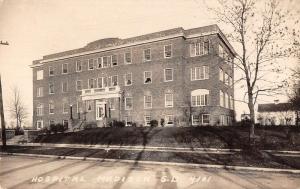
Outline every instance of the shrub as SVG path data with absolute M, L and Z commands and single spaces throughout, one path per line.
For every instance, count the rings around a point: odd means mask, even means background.
M 125 123 L 121 121 L 119 121 L 113 120 L 112 123 L 112 127 L 125 127 Z
M 160 124 L 163 128 L 164 127 L 165 121 L 162 117 L 161 119 Z
M 51 132 L 49 128 L 47 127 L 43 127 L 40 131 L 41 134 L 50 134 Z
M 57 132 L 63 132 L 67 130 L 68 129 L 67 125 L 59 124 L 54 125 L 56 126 Z
M 92 129 L 97 127 L 98 126 L 94 123 L 87 123 L 89 124 L 85 124 L 83 127 L 84 130 L 87 130 Z
M 137 123 L 133 122 L 132 125 L 132 127 L 137 127 Z
M 158 121 L 156 120 L 151 120 L 150 122 L 150 126 L 153 127 L 157 127 L 158 125 Z
M 56 134 L 58 131 L 58 130 L 55 124 L 51 125 L 50 126 L 50 132 L 52 132 Z
M 24 130 L 22 128 L 18 127 L 16 128 L 15 129 L 15 135 L 24 135 Z

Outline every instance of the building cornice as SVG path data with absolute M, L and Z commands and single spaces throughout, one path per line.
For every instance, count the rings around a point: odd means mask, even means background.
M 40 62 L 35 64 L 30 65 L 30 68 L 34 68 L 42 66 L 44 63 L 62 60 L 81 56 L 93 54 L 108 51 L 115 50 L 128 47 L 140 45 L 170 39 L 180 37 L 184 37 L 182 38 L 188 39 L 205 36 L 210 35 L 217 34 L 227 46 L 234 55 L 236 55 L 236 53 L 225 37 L 219 29 L 216 32 L 216 30 L 209 32 L 204 32 L 193 34 L 185 34 L 182 32 L 175 34 L 162 37 L 158 37 L 153 39 L 139 41 L 126 44 L 103 48 L 101 49 L 92 50 L 79 53 L 76 53 L 55 58 L 50 58 L 38 61 Z

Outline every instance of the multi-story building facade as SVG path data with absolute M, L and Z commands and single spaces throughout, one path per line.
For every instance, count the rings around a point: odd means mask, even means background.
M 236 53 L 216 24 L 215 25 L 186 30 L 182 28 L 177 28 L 125 39 L 113 38 L 102 39 L 88 44 L 82 48 L 44 56 L 43 59 L 34 61 L 31 67 L 33 71 L 33 122 L 38 129 L 56 123 L 70 124 L 70 120 L 78 119 L 96 123 L 99 126 L 103 126 L 107 120 L 117 120 L 126 122 L 126 125 L 149 125 L 151 120 L 156 120 L 166 126 L 208 125 L 229 125 L 234 118 L 234 75 L 233 60 Z

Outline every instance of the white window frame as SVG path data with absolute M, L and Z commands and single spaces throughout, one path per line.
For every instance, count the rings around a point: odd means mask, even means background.
M 150 124 L 152 117 L 151 119 L 151 115 L 147 114 L 148 115 L 144 115 L 144 122 L 145 126 L 150 126 Z M 149 118 L 149 121 L 147 121 L 147 118 Z
M 230 109 L 234 110 L 234 100 L 233 96 L 230 95 Z
M 152 82 L 152 71 L 144 71 L 144 84 L 151 84 Z M 150 73 L 150 82 L 146 83 L 146 73 L 150 72 L 148 73 Z
M 36 96 L 39 97 L 43 97 L 43 87 L 37 87 L 37 92 Z
M 148 49 L 143 49 L 143 61 L 146 62 L 151 61 L 152 57 L 151 56 L 151 48 L 146 48 Z M 145 51 L 146 51 L 149 50 L 150 54 L 150 58 L 148 61 L 145 56 L 146 55 Z
M 191 91 L 191 105 L 192 107 L 209 106 L 210 102 L 210 91 L 206 89 L 198 89 Z
M 165 68 L 164 71 L 164 82 L 170 82 L 174 80 L 174 69 L 172 68 Z M 166 72 L 167 70 L 171 70 L 172 74 L 172 79 L 171 80 L 167 80 L 166 76 Z
M 224 82 L 224 72 L 222 68 L 219 68 L 219 80 L 222 82 Z
M 49 77 L 54 76 L 54 67 L 53 66 L 49 66 Z M 51 70 L 53 73 L 51 75 Z
M 49 91 L 49 94 L 54 94 L 55 92 L 54 85 L 53 81 L 52 83 L 49 83 L 49 88 L 48 87 Z M 53 86 L 53 92 L 51 92 L 51 87 L 50 86 Z
M 125 126 L 132 126 L 132 117 L 131 115 L 127 115 L 126 117 L 125 115 Z M 131 124 L 127 124 L 130 122 Z M 130 118 L 130 119 L 129 120 L 129 118 Z
M 82 80 L 76 80 L 76 89 L 77 91 L 81 91 L 82 89 Z M 80 84 L 80 85 L 78 85 L 78 81 Z M 78 87 L 80 86 L 80 90 Z
M 228 93 L 225 93 L 224 97 L 225 95 L 224 99 L 225 97 L 225 108 L 227 108 L 228 110 L 229 106 L 229 97 Z
M 190 45 L 190 56 L 193 57 L 201 56 L 209 54 L 209 51 L 211 43 L 210 40 L 206 40 L 208 41 L 203 41 L 192 43 Z M 206 53 L 205 49 L 205 43 L 208 42 L 208 49 Z
M 165 106 L 166 108 L 170 108 L 174 106 L 174 97 L 173 93 L 165 93 Z M 173 100 L 169 102 L 168 100 L 167 102 L 167 96 L 170 95 L 172 99 Z
M 63 81 L 61 87 L 62 85 L 62 93 L 67 93 L 68 91 L 68 82 L 67 81 Z M 66 84 L 66 91 L 64 91 L 64 84 Z
M 109 68 L 111 65 L 111 56 L 105 56 L 101 57 L 102 59 L 102 68 Z M 104 65 L 104 58 L 107 59 L 107 65 Z
M 68 74 L 69 72 L 68 67 L 68 63 L 63 63 L 62 66 L 62 74 Z M 64 65 L 66 65 L 66 72 L 64 72 Z
M 36 75 L 36 80 L 43 80 L 44 76 L 44 71 L 42 70 L 37 70 Z
M 202 122 L 202 120 L 200 120 L 200 118 L 201 115 L 192 115 L 192 125 L 195 126 L 201 125 L 200 121 Z M 198 117 L 198 121 L 196 124 L 195 121 L 194 122 L 196 116 Z
M 165 116 L 165 122 L 166 126 L 173 126 L 174 124 L 174 115 L 170 114 L 166 115 Z M 168 123 L 168 117 L 172 117 L 173 123 L 169 124 L 171 123 Z
M 103 57 L 98 57 L 97 60 L 96 68 L 99 69 L 103 68 Z M 101 67 L 98 66 L 101 65 Z M 100 63 L 101 63 L 101 64 L 100 65 Z
M 124 85 L 127 86 L 131 86 L 133 82 L 132 77 L 132 73 L 128 73 L 124 74 Z M 127 75 L 130 75 L 130 79 L 131 83 L 129 84 L 127 84 L 128 79 L 127 81 Z
M 125 97 L 125 101 L 124 99 L 125 103 L 125 110 L 132 110 L 133 108 L 133 98 L 131 97 Z M 128 104 L 127 100 L 130 99 L 131 99 L 131 107 L 129 108 L 126 106 L 128 105 L 127 102 Z
M 67 114 L 69 111 L 69 104 L 67 102 L 63 102 L 62 107 L 62 112 L 63 114 Z M 68 107 L 65 107 L 66 106 Z M 68 111 L 65 111 L 66 110 Z
M 92 89 L 95 88 L 95 79 L 94 78 L 90 78 L 89 80 L 88 78 L 88 89 Z M 90 80 L 91 81 L 93 82 L 93 86 L 92 88 L 90 84 L 91 84 Z
M 202 66 L 200 67 L 195 67 L 191 68 L 191 81 L 205 80 L 209 79 L 209 66 Z M 204 77 L 201 77 L 202 76 Z
M 49 114 L 54 114 L 54 112 L 55 106 L 53 101 L 50 101 L 49 104 Z M 53 107 L 54 108 L 51 108 L 51 104 Z M 53 112 L 50 111 L 53 110 Z
M 125 52 L 124 55 L 124 64 L 132 64 L 132 52 L 131 51 L 129 52 Z M 127 62 L 126 58 L 126 54 L 130 54 L 130 62 Z
M 209 125 L 211 121 L 210 118 L 210 114 L 202 114 L 202 125 Z M 209 122 L 208 123 L 204 123 L 204 116 L 208 116 L 209 119 L 208 120 Z
M 144 95 L 144 109 L 152 109 L 152 104 L 153 98 L 152 100 L 152 95 Z M 151 101 L 150 102 L 150 106 L 146 106 L 147 102 L 146 104 L 146 98 L 149 97 L 150 97 Z
M 117 54 L 113 54 L 112 56 L 111 54 L 111 67 L 118 66 L 118 55 Z M 113 57 L 116 57 L 116 65 L 113 65 Z
M 119 85 L 119 82 L 118 75 L 114 75 L 110 77 L 111 79 L 111 86 L 117 86 Z M 117 78 L 116 83 L 117 81 L 116 85 L 113 83 L 113 78 L 116 77 Z
M 88 112 L 92 112 L 93 110 L 93 101 L 91 100 L 87 100 L 84 102 L 86 102 L 85 106 L 85 110 Z M 89 104 L 91 108 L 89 111 Z
M 88 70 L 94 70 L 94 60 L 95 59 L 92 58 L 88 59 Z M 92 67 L 90 67 L 90 64 L 92 64 Z
M 36 128 L 39 130 L 43 128 L 44 127 L 43 120 L 40 120 L 40 119 L 36 121 Z M 41 127 L 38 126 L 40 122 L 41 126 Z
M 39 116 L 43 116 L 44 112 L 43 114 L 44 109 L 43 111 L 44 107 L 42 103 L 38 103 L 40 104 L 37 104 L 36 111 L 36 115 Z
M 103 89 L 104 87 L 105 89 L 105 82 L 104 81 L 105 77 L 98 77 L 97 80 L 97 88 Z M 99 88 L 99 84 L 100 82 L 102 86 L 100 87 Z M 102 80 L 101 81 L 101 82 L 98 81 Z
M 170 45 L 164 45 L 164 58 L 168 58 L 172 58 L 173 54 L 172 50 L 173 52 L 172 44 L 168 44 Z M 166 47 L 168 46 L 172 47 L 171 48 L 170 52 L 171 50 L 170 55 L 169 57 L 166 56 Z
M 226 95 L 224 93 L 221 89 L 220 91 L 220 106 L 223 107 L 225 106 L 224 96 Z
M 82 61 L 80 60 L 76 60 L 76 72 L 81 72 L 82 70 Z M 80 67 L 80 69 L 77 68 Z

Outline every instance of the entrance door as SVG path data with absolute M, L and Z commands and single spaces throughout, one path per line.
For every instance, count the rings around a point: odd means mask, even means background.
M 103 119 L 105 115 L 105 103 L 101 102 L 96 102 L 96 120 L 103 120 Z

